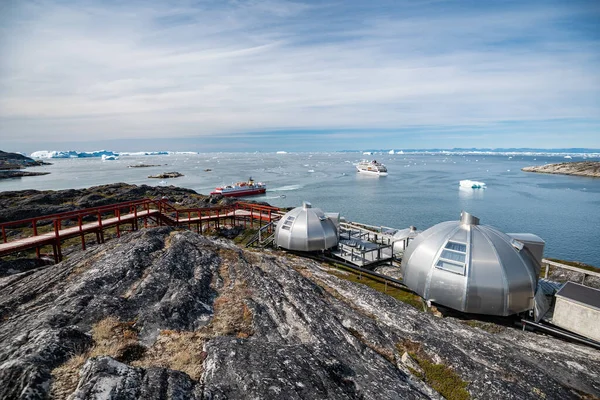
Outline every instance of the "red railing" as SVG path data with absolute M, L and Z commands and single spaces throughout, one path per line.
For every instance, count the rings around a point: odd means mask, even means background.
M 66 227 L 72 228 L 78 226 L 77 232 L 69 232 L 68 237 L 81 235 L 82 246 L 85 250 L 85 243 L 84 234 L 90 231 L 96 232 L 99 240 L 103 241 L 103 230 L 107 225 L 116 226 L 116 234 L 120 237 L 120 227 L 123 215 L 127 215 L 127 220 L 122 223 L 132 224 L 132 230 L 137 229 L 138 218 L 143 218 L 146 227 L 148 218 L 156 217 L 157 224 L 164 222 L 175 225 L 187 225 L 190 230 L 194 223 L 201 234 L 205 223 L 209 228 L 212 221 L 214 227 L 220 227 L 221 220 L 231 218 L 233 225 L 237 221 L 243 221 L 245 228 L 248 221 L 253 228 L 255 220 L 259 220 L 259 228 L 264 220 L 270 222 L 278 218 L 279 209 L 274 207 L 248 203 L 238 203 L 228 206 L 193 208 L 176 208 L 165 200 L 142 199 L 134 201 L 125 202 L 104 206 L 78 210 L 1 223 L 2 244 L 8 242 L 7 230 L 16 230 L 31 226 L 33 235 L 23 238 L 22 230 L 14 242 L 43 235 L 45 236 L 38 241 L 23 244 L 22 248 L 35 248 L 39 257 L 39 247 L 51 241 L 60 248 L 61 230 Z M 51 226 L 51 229 L 44 228 L 42 233 L 39 228 Z M 89 226 L 93 221 L 97 221 L 97 225 Z M 117 218 L 109 222 L 106 215 L 110 218 Z M 54 235 L 47 235 L 53 231 Z
M 104 215 L 112 213 L 120 222 L 121 210 L 128 209 L 128 213 L 136 215 L 140 209 L 145 211 L 149 211 L 154 208 L 159 212 L 161 202 L 149 199 L 140 200 L 118 203 L 110 205 L 72 211 L 19 220 L 0 223 L 0 227 L 2 232 L 2 240 L 4 244 L 8 242 L 6 231 L 12 227 L 13 229 L 31 225 L 33 232 L 33 236 L 39 236 L 38 227 L 53 224 L 54 236 L 58 238 L 58 232 L 62 229 L 64 222 L 76 219 L 81 232 L 86 218 L 93 216 L 97 217 L 99 227 L 102 227 L 102 220 Z M 44 235 L 49 232 L 43 232 Z

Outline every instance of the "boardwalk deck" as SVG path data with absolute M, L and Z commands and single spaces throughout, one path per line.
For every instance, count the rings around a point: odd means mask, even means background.
M 61 241 L 80 236 L 82 241 L 82 246 L 85 250 L 85 234 L 96 233 L 98 242 L 104 242 L 104 230 L 115 226 L 120 237 L 120 226 L 131 224 L 131 230 L 137 230 L 138 220 L 145 220 L 144 226 L 149 219 L 154 219 L 157 223 L 190 228 L 195 225 L 200 234 L 204 227 L 212 223 L 218 228 L 223 221 L 231 219 L 232 224 L 242 221 L 245 227 L 248 222 L 252 227 L 255 221 L 269 223 L 280 216 L 279 210 L 273 207 L 248 204 L 244 204 L 220 208 L 177 209 L 163 202 L 146 199 L 137 201 L 117 204 L 110 206 L 88 209 L 0 224 L 2 228 L 2 242 L 0 242 L 0 257 L 24 250 L 36 249 L 38 257 L 40 247 L 52 245 L 55 261 L 59 261 L 62 257 L 60 249 Z M 33 235 L 8 241 L 6 232 L 6 228 L 33 225 Z M 40 221 L 51 222 L 55 228 L 50 232 L 38 234 L 37 228 Z M 71 221 L 76 218 L 79 222 L 74 226 L 62 227 L 65 221 Z M 83 217 L 97 216 L 97 221 L 82 223 Z M 129 213 L 121 214 L 121 209 L 129 209 Z

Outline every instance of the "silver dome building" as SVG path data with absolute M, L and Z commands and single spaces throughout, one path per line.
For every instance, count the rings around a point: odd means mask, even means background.
M 490 226 L 479 225 L 479 219 L 463 211 L 460 221 L 451 221 L 438 224 L 426 230 L 411 241 L 406 250 L 401 265 L 404 283 L 412 290 L 425 299 L 463 312 L 504 316 L 510 315 L 534 309 L 534 297 L 540 272 L 544 241 L 534 234 L 505 234 Z
M 302 207 L 295 208 L 284 215 L 278 223 L 275 234 L 275 244 L 279 247 L 291 250 L 302 251 L 315 251 L 328 249 L 336 246 L 339 240 L 338 235 L 338 230 L 333 219 L 318 208 L 312 208 L 310 203 L 304 202 Z

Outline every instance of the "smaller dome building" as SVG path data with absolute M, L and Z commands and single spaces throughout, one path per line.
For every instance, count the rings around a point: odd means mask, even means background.
M 505 234 L 490 226 L 479 225 L 479 219 L 463 211 L 460 221 L 443 222 L 424 231 L 412 240 L 405 251 L 401 266 L 404 283 L 412 290 L 427 300 L 462 312 L 504 316 L 515 314 L 533 309 L 544 244 L 543 240 L 532 234 Z
M 395 232 L 392 238 L 393 242 L 393 252 L 396 256 L 396 254 L 401 254 L 407 247 L 411 240 L 413 240 L 417 235 L 421 233 L 415 226 L 411 226 L 408 228 L 402 229 Z
M 295 208 L 284 215 L 277 225 L 275 236 L 275 245 L 289 250 L 302 251 L 316 251 L 325 250 L 337 246 L 339 239 L 338 234 L 338 230 L 334 221 L 319 208 L 313 208 L 310 203 L 304 202 L 302 206 Z

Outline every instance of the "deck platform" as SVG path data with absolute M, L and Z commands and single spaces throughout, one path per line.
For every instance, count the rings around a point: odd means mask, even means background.
M 392 252 L 393 241 L 392 236 L 384 232 L 376 232 L 351 223 L 340 223 L 340 236 L 337 248 L 331 251 L 331 255 L 335 256 L 359 267 L 373 267 L 380 264 L 387 263 L 391 263 L 394 259 Z
M 167 225 L 180 227 L 195 228 L 199 234 L 209 228 L 218 228 L 225 224 L 259 227 L 273 222 L 282 216 L 278 208 L 241 202 L 231 206 L 179 209 L 162 200 L 143 199 L 135 201 L 44 216 L 24 220 L 1 223 L 0 257 L 26 250 L 35 249 L 37 257 L 40 258 L 40 247 L 52 246 L 55 262 L 62 260 L 61 245 L 64 240 L 76 237 L 81 237 L 82 250 L 86 248 L 85 234 L 96 233 L 96 243 L 104 243 L 104 229 L 116 227 L 116 236 L 120 236 L 124 226 L 131 226 L 130 230 L 137 230 L 140 221 L 146 227 L 150 225 Z M 17 232 L 20 236 L 24 232 L 29 232 L 27 236 L 10 240 L 10 231 Z M 47 227 L 53 228 L 48 232 Z

